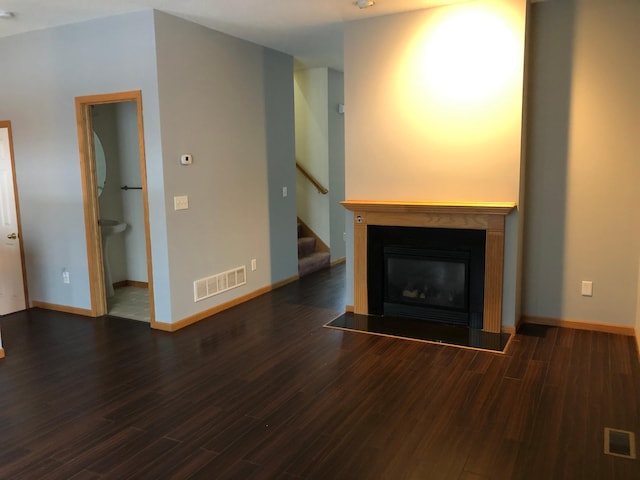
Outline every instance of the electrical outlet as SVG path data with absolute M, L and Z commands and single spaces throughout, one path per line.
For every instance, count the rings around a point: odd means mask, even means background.
M 256 259 L 252 259 L 251 262 L 251 269 L 252 271 L 256 271 L 257 269 L 257 263 Z
M 581 295 L 583 296 L 592 297 L 593 295 L 593 282 L 591 281 L 582 281 L 581 288 Z
M 282 194 L 283 198 L 286 198 L 288 195 L 288 188 L 285 186 L 283 186 L 282 189 Z
M 63 283 L 66 284 L 70 284 L 70 272 L 65 269 L 64 271 L 63 269 L 62 275 Z

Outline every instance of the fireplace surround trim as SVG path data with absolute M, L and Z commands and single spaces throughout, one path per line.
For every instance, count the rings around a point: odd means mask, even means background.
M 500 334 L 502 327 L 502 307 L 505 217 L 516 208 L 516 203 L 496 202 L 414 202 L 371 200 L 347 200 L 340 203 L 347 209 L 354 213 L 354 313 L 368 315 L 367 272 L 367 225 L 373 225 L 486 230 L 485 268 L 484 325 L 483 330 Z

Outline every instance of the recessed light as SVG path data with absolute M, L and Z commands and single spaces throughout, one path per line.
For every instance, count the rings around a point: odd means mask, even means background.
M 10 11 L 0 11 L 0 18 L 7 19 L 13 18 L 14 17 L 14 13 Z

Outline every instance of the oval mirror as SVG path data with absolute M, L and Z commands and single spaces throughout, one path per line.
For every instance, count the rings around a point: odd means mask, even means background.
M 94 130 L 94 144 L 96 167 L 97 182 L 98 196 L 100 196 L 104 188 L 105 183 L 106 179 L 106 160 L 103 147 L 101 142 L 98 136 Z

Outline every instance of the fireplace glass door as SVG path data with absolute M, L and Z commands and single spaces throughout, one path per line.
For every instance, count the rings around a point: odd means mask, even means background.
M 469 323 L 469 279 L 469 253 L 462 251 L 448 251 L 430 250 L 398 246 L 386 246 L 384 250 L 384 314 L 405 316 L 465 324 Z

